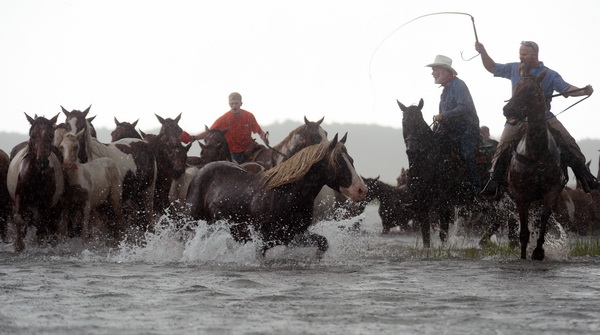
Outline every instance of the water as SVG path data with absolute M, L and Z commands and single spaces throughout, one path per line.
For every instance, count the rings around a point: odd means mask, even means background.
M 256 244 L 241 245 L 234 242 L 224 228 L 199 225 L 194 232 L 182 233 L 168 225 L 149 238 L 146 247 L 122 247 L 113 249 L 89 245 L 85 247 L 75 239 L 51 248 L 29 247 L 23 254 L 12 254 L 10 245 L 3 245 L 0 254 L 0 334 L 404 334 L 588 334 L 600 332 L 600 257 L 568 257 L 568 243 L 550 239 L 546 248 L 547 259 L 542 262 L 518 259 L 518 254 L 472 258 L 450 254 L 436 255 L 440 242 L 436 240 L 430 256 L 420 248 L 420 238 L 417 234 L 382 236 L 378 233 L 381 226 L 374 206 L 368 206 L 360 231 L 353 231 L 351 221 L 318 223 L 313 230 L 328 237 L 330 249 L 320 261 L 315 256 L 315 250 L 278 247 L 268 252 L 265 259 L 256 256 Z M 463 236 L 461 230 L 455 227 L 448 249 L 459 250 L 473 247 L 477 241 L 476 237 Z

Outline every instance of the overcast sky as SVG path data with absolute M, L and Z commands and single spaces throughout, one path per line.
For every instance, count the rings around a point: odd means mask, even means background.
M 29 127 L 23 112 L 51 117 L 61 111 L 60 107 L 83 110 L 91 104 L 95 127 L 114 128 L 113 118 L 131 122 L 139 119 L 139 129 L 148 130 L 160 126 L 154 114 L 172 118 L 182 113 L 182 128 L 191 132 L 200 131 L 229 109 L 227 95 L 235 90 L 243 94 L 244 108 L 254 113 L 261 125 L 268 130 L 269 124 L 286 120 L 301 122 L 304 116 L 314 121 L 325 116 L 325 123 L 364 123 L 401 127 L 401 114 L 394 100 L 410 105 L 424 98 L 426 119 L 436 114 L 441 88 L 434 84 L 428 65 L 438 53 L 452 57 L 455 69 L 471 90 L 481 122 L 490 127 L 494 136 L 499 137 L 503 126 L 502 105 L 510 96 L 510 81 L 493 76 L 482 68 L 480 56 L 468 62 L 461 59 L 476 55 L 474 48 L 475 37 L 471 18 L 466 15 L 432 15 L 401 26 L 421 15 L 448 11 L 468 13 L 474 17 L 479 39 L 496 62 L 518 61 L 518 48 L 521 40 L 535 40 L 540 46 L 540 58 L 546 65 L 560 73 L 567 82 L 579 87 L 590 84 L 600 91 L 598 63 L 600 59 L 600 1 L 505 1 L 492 3 L 485 1 L 430 1 L 368 0 L 241 1 L 63 0 L 1 0 L 0 5 L 0 111 L 3 117 L 0 130 L 26 133 Z M 600 92 L 558 117 L 576 139 L 600 138 Z M 553 111 L 559 112 L 580 98 L 554 98 Z

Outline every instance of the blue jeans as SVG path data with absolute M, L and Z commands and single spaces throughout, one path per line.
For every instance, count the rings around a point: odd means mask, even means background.
M 244 152 L 241 152 L 237 153 L 231 153 L 231 157 L 233 161 L 239 164 L 242 164 L 244 161 Z

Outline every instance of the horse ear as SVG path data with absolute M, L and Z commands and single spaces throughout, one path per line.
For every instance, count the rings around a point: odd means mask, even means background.
M 346 142 L 348 133 L 346 132 L 345 134 L 340 141 L 341 143 L 345 144 Z
M 138 118 L 136 121 L 132 123 L 132 126 L 135 128 L 136 127 L 139 120 Z
M 88 114 L 90 110 L 92 105 L 90 103 L 90 105 L 83 113 L 85 118 L 86 115 L 87 117 L 87 113 Z
M 94 116 L 86 119 L 90 124 L 93 120 L 94 120 L 97 115 Z
M 422 109 L 424 105 L 424 100 L 421 98 L 418 105 L 418 109 L 421 110 L 422 110 Z
M 120 122 L 118 121 L 116 117 L 114 117 L 114 121 L 116 126 L 119 126 Z
M 407 107 L 401 103 L 401 102 L 397 100 L 397 105 L 398 103 L 400 110 L 401 108 L 401 111 L 405 112 L 407 109 Z
M 185 146 L 185 148 L 186 152 L 190 152 L 189 151 L 192 146 L 193 142 L 192 140 L 190 143 Z
M 331 141 L 329 147 L 331 149 L 335 148 L 338 142 L 338 134 L 336 133 L 334 137 Z
M 27 113 L 24 113 L 27 119 L 30 124 L 33 124 L 34 120 L 34 119 L 30 117 Z
M 320 125 L 323 121 L 324 119 L 324 115 L 320 120 L 316 122 L 316 123 Z
M 198 142 L 201 148 L 201 149 L 205 149 L 206 148 L 206 144 L 205 146 L 202 142 Z M 191 141 L 190 143 L 192 143 Z
M 69 113 L 61 104 L 60 108 L 61 107 L 63 113 L 67 116 L 68 116 L 68 112 Z
M 140 129 L 140 133 L 143 139 L 144 138 L 146 137 L 146 134 L 141 130 Z
M 58 123 L 57 122 L 58 117 L 60 114 L 60 112 L 51 119 L 49 120 L 54 124 Z
M 307 123 L 308 125 L 309 121 L 306 117 L 307 116 L 304 116 L 304 121 L 306 125 Z
M 379 175 L 375 178 L 373 179 L 376 181 L 378 181 L 380 179 L 380 175 Z
M 206 124 L 205 126 L 205 130 L 207 133 L 210 129 Z
M 156 114 L 155 115 L 161 124 L 165 123 L 164 122 L 164 119 L 160 116 Z
M 178 123 L 182 115 L 182 113 L 181 113 L 173 120 L 177 123 Z

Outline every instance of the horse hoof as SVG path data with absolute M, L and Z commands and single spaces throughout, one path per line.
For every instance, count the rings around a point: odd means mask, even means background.
M 542 261 L 545 257 L 545 253 L 543 248 L 535 248 L 532 254 L 532 258 L 533 260 L 537 260 Z

